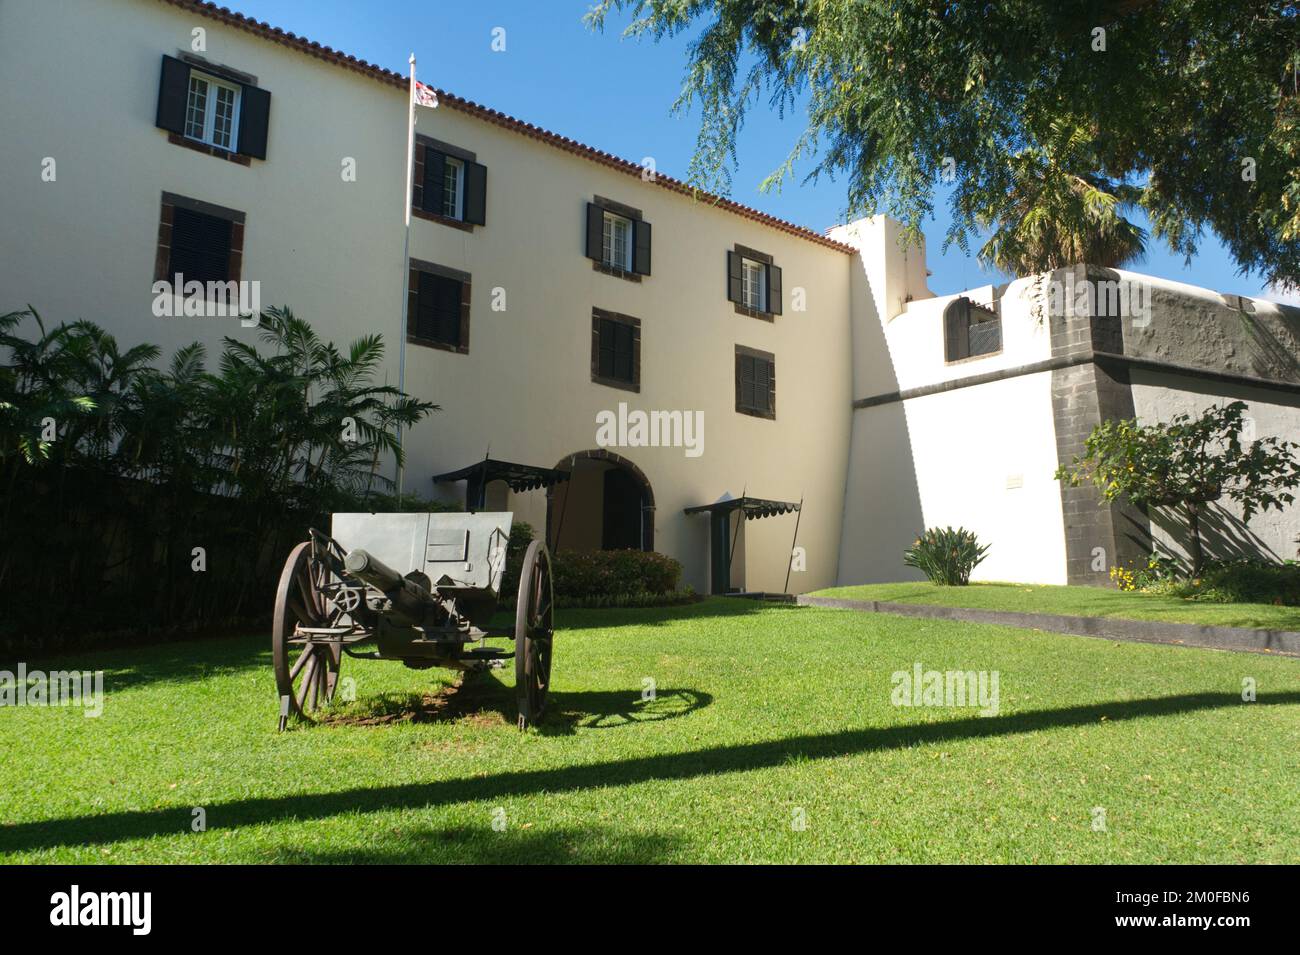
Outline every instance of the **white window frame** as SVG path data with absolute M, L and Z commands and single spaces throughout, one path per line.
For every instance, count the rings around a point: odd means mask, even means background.
M 741 263 L 742 279 L 742 304 L 756 311 L 767 312 L 767 268 L 766 264 L 756 260 L 742 257 Z
M 206 85 L 202 135 L 195 135 L 190 131 L 189 104 L 190 87 L 186 91 L 186 107 L 185 134 L 186 138 L 233 153 L 237 151 L 242 95 L 241 86 L 193 69 L 190 79 L 191 86 L 196 80 Z M 218 143 L 215 138 L 216 110 L 216 101 L 215 92 L 218 88 L 230 91 L 233 95 L 233 103 L 229 144 Z
M 443 207 L 439 212 L 445 216 L 460 221 L 464 220 L 464 201 L 465 161 L 449 156 L 444 156 Z M 446 169 L 456 169 L 454 193 L 450 196 L 452 212 L 447 212 L 448 196 L 446 186 Z
M 634 227 L 631 219 L 603 209 L 602 236 L 602 261 L 604 265 L 630 273 L 633 268 Z M 615 229 L 621 225 L 624 229 L 624 246 L 621 262 L 616 259 Z

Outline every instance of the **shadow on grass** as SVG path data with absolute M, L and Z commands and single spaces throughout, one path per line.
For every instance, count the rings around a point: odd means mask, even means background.
M 516 724 L 517 702 L 514 687 L 503 683 L 487 672 L 466 673 L 460 682 L 439 693 L 384 694 L 341 707 L 321 720 L 322 725 L 376 726 L 397 723 L 450 723 L 465 720 L 486 725 Z M 601 691 L 553 692 L 549 695 L 545 719 L 536 729 L 543 736 L 571 735 L 579 729 L 609 729 L 682 717 L 713 702 L 712 695 L 695 689 L 657 689 L 655 699 L 642 701 L 639 693 L 625 690 Z
M 1287 692 L 1246 704 L 1235 694 L 1207 693 L 1093 704 L 988 717 L 970 717 L 935 723 L 865 728 L 558 768 L 526 770 L 421 783 L 367 787 L 324 793 L 250 798 L 209 805 L 207 816 L 211 829 L 227 829 L 333 817 L 339 814 L 373 812 L 489 800 L 718 775 L 779 766 L 791 761 L 838 758 L 864 753 L 955 740 L 987 738 L 1097 724 L 1105 717 L 1111 727 L 1122 721 L 1214 710 L 1300 704 L 1300 692 Z M 126 811 L 0 826 L 0 852 L 20 852 L 60 846 L 84 846 L 189 833 L 192 808 L 188 807 Z
M 377 837 L 378 844 L 356 849 L 316 850 L 309 847 L 280 849 L 270 861 L 277 864 L 333 865 L 338 864 L 463 864 L 507 865 L 525 863 L 617 864 L 651 864 L 663 862 L 682 839 L 636 834 L 610 829 L 568 828 L 544 831 L 523 829 L 514 821 L 503 833 L 490 829 L 490 817 L 484 813 L 483 826 L 430 829 L 417 826 L 392 828 Z
M 734 597 L 710 597 L 698 602 L 664 607 L 630 608 L 572 609 L 557 610 L 556 629 L 565 630 L 599 629 L 626 626 L 650 627 L 669 626 L 678 622 L 714 618 L 734 618 L 754 615 L 760 613 L 806 613 L 810 609 L 796 605 Z
M 110 693 L 161 683 L 189 683 L 230 676 L 252 669 L 262 669 L 271 672 L 271 652 L 269 636 L 236 635 L 137 647 L 91 648 L 32 658 L 26 661 L 28 670 L 58 670 L 103 671 L 106 688 Z M 15 664 L 0 662 L 0 669 L 14 670 Z
M 188 683 L 237 674 L 252 669 L 272 670 L 269 633 L 244 633 L 130 647 L 93 647 L 49 653 L 9 654 L 0 659 L 0 668 L 15 672 L 19 659 L 26 662 L 28 670 L 102 670 L 110 692 L 144 687 L 159 683 Z M 695 619 L 744 617 L 761 611 L 798 613 L 810 608 L 741 599 L 717 597 L 690 604 L 656 608 L 578 609 L 556 611 L 559 631 L 618 628 L 623 626 L 663 627 Z M 492 618 L 492 626 L 512 631 L 514 618 L 500 613 Z M 390 660 L 375 665 L 393 665 Z

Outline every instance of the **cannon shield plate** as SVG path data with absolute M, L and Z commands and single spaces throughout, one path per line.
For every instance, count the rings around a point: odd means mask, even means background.
M 333 515 L 331 535 L 348 552 L 361 548 L 403 575 L 413 570 L 422 570 L 435 585 L 446 587 L 498 596 L 513 516 L 511 512 L 437 512 L 433 513 L 339 513 Z

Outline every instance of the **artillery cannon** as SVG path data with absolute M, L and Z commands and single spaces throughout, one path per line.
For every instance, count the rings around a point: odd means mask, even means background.
M 436 666 L 465 671 L 502 668 L 514 659 L 519 729 L 543 719 L 549 687 L 553 630 L 553 589 L 550 556 L 543 542 L 533 540 L 523 558 L 513 628 L 489 626 L 497 609 L 513 515 L 506 513 L 401 513 L 332 515 L 330 535 L 315 530 L 289 554 L 279 582 L 273 621 L 273 663 L 280 700 L 280 730 L 285 729 L 291 714 L 308 720 L 335 695 L 343 657 L 396 660 L 418 670 Z M 491 639 L 513 639 L 513 649 L 487 645 Z

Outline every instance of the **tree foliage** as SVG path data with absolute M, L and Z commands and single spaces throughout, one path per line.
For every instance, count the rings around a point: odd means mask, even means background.
M 700 107 L 701 129 L 689 176 L 699 187 L 728 194 L 736 140 L 747 110 L 763 100 L 780 112 L 807 105 L 807 127 L 765 186 L 779 185 L 803 157 L 812 162 L 809 178 L 846 176 L 849 214 L 885 212 L 904 222 L 914 240 L 933 208 L 938 183 L 951 174 L 953 222 L 946 238 L 965 250 L 969 237 L 992 227 L 991 262 L 1032 264 L 1043 249 L 1059 249 L 1067 257 L 1133 249 L 1136 234 L 1112 216 L 1131 203 L 1147 211 L 1156 236 L 1190 258 L 1206 228 L 1220 235 L 1241 268 L 1287 288 L 1300 281 L 1300 20 L 1294 0 L 900 0 L 600 0 L 588 17 L 600 29 L 617 10 L 631 15 L 625 34 L 657 38 L 693 33 L 679 108 Z M 1092 220 L 1111 234 L 1096 247 L 1076 240 Z M 1057 222 L 1066 224 L 1065 236 L 1050 233 Z
M 1139 507 L 1179 508 L 1187 516 L 1193 572 L 1198 575 L 1204 565 L 1199 520 L 1207 505 L 1225 498 L 1238 504 L 1246 521 L 1258 512 L 1281 508 L 1294 502 L 1293 490 L 1300 485 L 1299 445 L 1271 436 L 1243 442 L 1245 402 L 1235 401 L 1222 406 L 1212 406 L 1196 418 L 1179 413 L 1166 422 L 1144 425 L 1132 420 L 1108 420 L 1095 427 L 1085 443 L 1085 455 L 1058 469 L 1055 477 L 1076 486 L 1089 479 L 1100 491 L 1102 500 L 1112 502 L 1123 496 Z
M 208 370 L 205 348 L 198 342 L 179 349 L 165 367 L 157 367 L 160 351 L 154 344 L 122 349 L 112 335 L 90 321 L 65 322 L 50 330 L 33 309 L 0 316 L 0 410 L 0 588 L 24 598 L 10 602 L 7 627 L 26 626 L 28 635 L 75 626 L 101 631 L 123 621 L 148 620 L 161 626 L 235 617 L 268 603 L 273 585 L 265 582 L 288 545 L 332 511 L 391 507 L 387 462 L 400 453 L 395 430 L 419 422 L 438 407 L 374 382 L 384 354 L 381 336 L 365 335 L 343 349 L 321 339 L 286 307 L 260 315 L 260 346 L 226 337 L 214 370 Z M 192 569 L 195 546 L 206 553 L 206 572 Z

